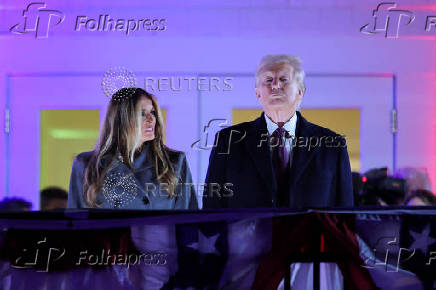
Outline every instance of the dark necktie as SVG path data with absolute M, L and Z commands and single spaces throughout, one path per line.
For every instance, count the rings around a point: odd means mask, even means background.
M 272 151 L 272 157 L 274 169 L 276 175 L 277 183 L 280 189 L 284 184 L 286 176 L 287 169 L 289 165 L 289 154 L 286 148 L 284 140 L 286 133 L 285 129 L 283 127 L 279 127 L 273 132 L 271 141 Z

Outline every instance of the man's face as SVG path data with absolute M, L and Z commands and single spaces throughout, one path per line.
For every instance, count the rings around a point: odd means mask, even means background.
M 263 68 L 259 75 L 257 87 L 255 90 L 258 100 L 263 106 L 265 112 L 268 112 L 278 110 L 283 110 L 291 112 L 295 112 L 297 108 L 297 104 L 301 102 L 302 94 L 294 77 L 294 69 L 288 64 L 274 64 Z

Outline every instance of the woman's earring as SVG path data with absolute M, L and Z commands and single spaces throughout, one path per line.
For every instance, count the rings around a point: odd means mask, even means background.
M 123 157 L 122 157 L 121 153 L 118 153 L 117 158 L 120 162 L 124 163 Z

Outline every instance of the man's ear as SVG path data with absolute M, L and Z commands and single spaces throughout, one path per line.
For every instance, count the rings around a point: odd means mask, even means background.
M 298 94 L 301 99 L 303 96 L 303 90 L 302 89 L 298 89 Z
M 260 93 L 260 89 L 256 87 L 255 89 L 255 93 L 258 101 L 260 101 L 261 96 Z

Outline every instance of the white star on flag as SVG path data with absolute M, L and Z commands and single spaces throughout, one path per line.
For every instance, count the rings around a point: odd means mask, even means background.
M 214 235 L 208 238 L 200 231 L 199 232 L 199 237 L 198 242 L 195 242 L 187 245 L 187 247 L 189 247 L 198 251 L 202 254 L 213 254 L 220 255 L 220 254 L 217 249 L 216 250 L 215 244 L 219 236 L 219 234 Z
M 419 233 L 412 231 L 410 231 L 411 236 L 413 237 L 414 241 L 410 247 L 413 249 L 420 249 L 425 255 L 427 252 L 428 246 L 436 242 L 436 239 L 431 237 L 429 234 L 430 232 L 430 224 L 426 224 L 428 225 Z

